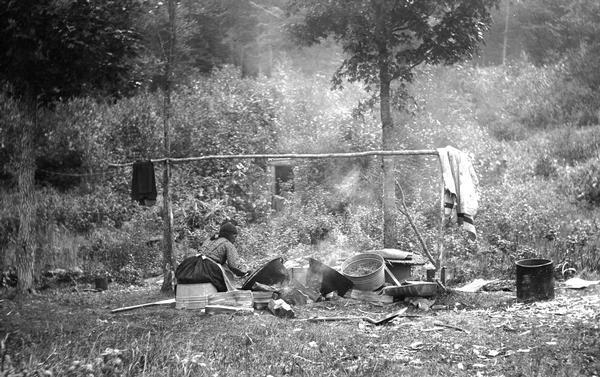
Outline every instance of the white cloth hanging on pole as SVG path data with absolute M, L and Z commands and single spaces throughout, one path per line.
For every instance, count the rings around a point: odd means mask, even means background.
M 467 230 L 474 240 L 477 236 L 474 219 L 478 209 L 478 180 L 474 169 L 470 159 L 467 154 L 451 146 L 438 149 L 442 171 L 442 175 L 445 188 L 445 214 L 447 220 L 451 220 L 456 212 L 456 219 L 457 223 Z

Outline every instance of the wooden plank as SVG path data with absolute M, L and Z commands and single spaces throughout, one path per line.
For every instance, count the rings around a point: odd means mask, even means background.
M 207 305 L 217 305 L 237 307 L 253 307 L 253 297 L 251 291 L 240 291 L 232 291 L 215 293 L 208 296 L 207 301 Z
M 370 302 L 370 303 L 383 304 L 391 303 L 395 300 L 392 296 L 384 295 L 378 292 L 363 291 L 357 290 L 351 290 L 350 294 L 350 298 L 358 300 Z

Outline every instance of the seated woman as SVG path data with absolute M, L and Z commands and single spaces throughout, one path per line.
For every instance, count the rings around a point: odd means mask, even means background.
M 234 274 L 239 277 L 247 276 L 250 272 L 242 263 L 241 259 L 234 244 L 238 232 L 236 227 L 232 224 L 228 222 L 220 226 L 219 234 L 212 237 L 201 246 L 196 256 L 187 258 L 178 266 L 175 274 L 178 284 L 212 283 L 219 292 L 234 290 L 231 280 Z
M 236 240 L 238 232 L 237 228 L 232 224 L 228 222 L 220 226 L 219 234 L 212 237 L 203 244 L 200 249 L 198 254 L 200 254 L 208 257 L 222 266 L 229 277 L 233 277 L 233 273 L 240 278 L 249 274 L 248 270 L 243 264 L 236 248 L 234 244 Z

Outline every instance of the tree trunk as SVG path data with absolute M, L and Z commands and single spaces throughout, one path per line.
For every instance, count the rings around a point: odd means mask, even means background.
M 167 160 L 165 163 L 163 175 L 163 275 L 164 277 L 161 291 L 166 292 L 172 292 L 173 280 L 174 274 L 173 276 L 175 258 L 173 248 L 173 216 L 171 203 L 169 185 L 170 187 L 170 164 Z
M 395 162 L 394 157 L 384 157 L 382 159 L 383 183 L 383 239 L 384 247 L 389 248 L 397 248 L 396 220 L 395 205 Z M 390 98 L 390 85 L 391 81 L 387 66 L 383 63 L 380 69 L 380 113 L 382 124 L 382 148 L 385 150 L 394 150 L 394 126 L 391 113 Z
M 506 64 L 507 53 L 508 35 L 509 30 L 510 10 L 510 0 L 506 0 L 506 9 L 505 22 L 503 36 L 503 40 L 502 61 L 502 65 L 505 66 Z
M 25 107 L 26 118 L 23 122 L 20 143 L 20 152 L 17 165 L 18 189 L 19 223 L 17 238 L 16 259 L 16 267 L 18 280 L 17 289 L 17 295 L 26 295 L 33 291 L 33 281 L 35 258 L 35 241 L 33 235 L 35 208 L 34 173 L 35 171 L 34 138 L 34 134 L 37 122 L 37 106 L 35 99 L 27 98 L 27 103 Z
M 172 292 L 173 288 L 173 272 L 175 268 L 174 264 L 175 260 L 173 249 L 173 218 L 170 193 L 170 126 L 172 106 L 171 102 L 172 82 L 172 66 L 174 57 L 175 37 L 175 21 L 176 7 L 175 0 L 168 0 L 168 8 L 170 32 L 170 37 L 165 68 L 165 80 L 163 110 L 164 152 L 167 159 L 165 162 L 163 176 L 163 275 L 164 277 L 161 291 L 166 292 Z

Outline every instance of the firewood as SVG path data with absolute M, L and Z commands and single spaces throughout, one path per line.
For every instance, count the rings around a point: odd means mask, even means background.
M 272 312 L 271 313 L 278 317 L 287 318 L 291 318 L 295 317 L 295 313 L 290 305 L 280 298 L 276 300 L 271 300 L 268 305 L 268 309 Z
M 252 314 L 255 310 L 251 307 L 239 307 L 235 306 L 215 305 L 206 305 L 205 309 L 205 313 L 208 314 Z
M 281 299 L 288 303 L 288 304 L 296 306 L 301 305 L 305 305 L 308 301 L 309 297 L 299 290 L 295 288 L 291 287 L 284 287 L 284 288 L 275 293 L 273 297 L 277 299 Z

